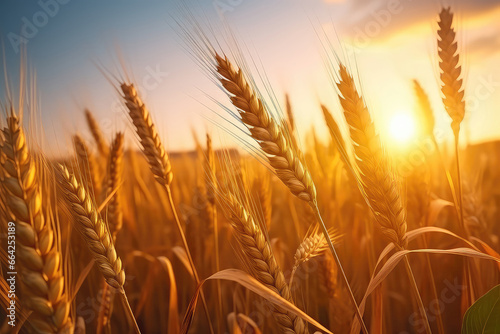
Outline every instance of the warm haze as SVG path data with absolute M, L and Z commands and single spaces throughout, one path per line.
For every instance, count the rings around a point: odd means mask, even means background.
M 333 0 L 195 0 L 149 1 L 5 0 L 0 5 L 3 76 L 0 93 L 0 334 L 111 334 L 115 333 L 328 334 L 500 334 L 500 131 L 499 125 L 500 85 L 500 1 Z
M 191 1 L 192 10 L 203 15 L 216 29 L 224 30 L 220 15 L 226 19 L 242 45 L 247 47 L 253 59 L 261 64 L 282 104 L 285 91 L 292 96 L 301 137 L 305 140 L 305 135 L 312 125 L 317 126 L 324 139 L 327 133 L 321 122 L 321 109 L 309 107 L 319 102 L 333 103 L 331 86 L 323 62 L 323 45 L 317 35 L 325 31 L 335 43 L 339 37 L 341 43 L 334 46 L 339 54 L 346 52 L 352 68 L 363 73 L 361 80 L 366 98 L 382 128 L 388 128 L 394 114 L 412 112 L 414 104 L 410 82 L 414 77 L 428 87 L 438 87 L 438 70 L 435 60 L 435 19 L 440 3 L 431 0 L 349 1 L 294 0 L 282 1 L 221 1 Z M 82 107 L 90 107 L 108 135 L 117 129 L 110 124 L 123 121 L 123 116 L 112 87 L 99 70 L 96 63 L 116 74 L 121 56 L 129 71 L 140 84 L 152 109 L 157 111 L 155 118 L 162 126 L 169 149 L 176 151 L 193 148 L 193 141 L 182 139 L 191 127 L 204 131 L 207 123 L 202 116 L 212 117 L 204 104 L 208 103 L 205 93 L 213 94 L 213 87 L 200 72 L 186 52 L 175 20 L 179 20 L 179 1 L 149 1 L 144 5 L 136 1 L 109 1 L 102 5 L 99 1 L 61 1 L 58 11 L 26 41 L 28 61 L 36 73 L 39 101 L 42 108 L 41 118 L 46 134 L 47 146 L 56 153 L 62 149 L 57 143 L 69 140 L 60 134 L 77 120 L 83 121 Z M 480 1 L 452 1 L 457 15 L 456 23 L 464 65 L 468 115 L 465 124 L 466 134 L 463 141 L 478 142 L 496 138 L 500 135 L 492 119 L 497 119 L 496 106 L 500 105 L 500 69 L 495 65 L 500 43 L 499 2 L 484 0 Z M 12 34 L 22 36 L 21 29 L 26 19 L 30 22 L 45 7 L 35 2 L 7 0 L 0 14 L 0 26 L 8 69 L 15 69 L 19 61 L 18 48 L 23 46 Z M 437 91 L 432 89 L 430 95 L 437 119 L 437 127 L 445 132 L 443 140 L 451 138 Z M 17 71 L 9 71 L 12 78 Z

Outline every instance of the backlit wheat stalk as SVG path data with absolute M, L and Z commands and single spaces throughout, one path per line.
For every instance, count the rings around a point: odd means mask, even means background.
M 11 219 L 15 221 L 16 235 L 17 257 L 21 266 L 22 293 L 24 304 L 33 313 L 29 320 L 32 326 L 40 333 L 68 333 L 73 325 L 70 315 L 70 304 L 63 269 L 63 261 L 61 252 L 58 246 L 59 234 L 53 230 L 49 220 L 44 215 L 42 201 L 42 190 L 38 178 L 37 166 L 28 148 L 24 131 L 17 116 L 12 115 L 7 118 L 7 125 L 3 130 L 3 140 L 1 146 L 3 152 L 2 167 L 2 186 L 11 215 Z
M 395 176 L 390 170 L 390 166 L 371 117 L 362 97 L 358 93 L 354 80 L 344 65 L 340 63 L 339 74 L 339 80 L 337 84 L 339 98 L 349 130 L 356 158 L 356 164 L 359 170 L 359 178 L 363 194 L 379 225 L 384 236 L 400 249 L 406 249 L 407 245 L 406 230 L 407 232 L 406 212 Z M 414 276 L 407 257 L 404 257 L 405 266 L 414 292 L 427 333 L 431 333 L 429 322 Z
M 368 110 L 362 98 L 358 93 L 353 79 L 344 65 L 340 65 L 339 74 L 340 79 L 337 85 L 339 93 L 339 97 L 349 129 L 354 148 L 361 183 L 369 204 L 384 235 L 392 242 L 402 248 L 406 248 L 406 214 L 394 174 L 390 172 L 388 161 Z
M 441 83 L 441 89 L 443 96 L 443 101 L 445 108 L 452 120 L 451 126 L 455 135 L 457 137 L 460 130 L 460 124 L 464 118 L 465 108 L 463 82 L 461 78 L 461 67 L 459 63 L 459 57 L 455 31 L 452 26 L 453 20 L 453 14 L 449 7 L 441 10 L 438 23 L 439 27 L 438 32 L 438 51 Z
M 420 122 L 419 123 L 422 127 L 423 134 L 433 138 L 434 134 L 435 118 L 428 96 L 423 88 L 417 80 L 413 80 L 414 91 L 417 98 L 418 108 L 418 113 Z

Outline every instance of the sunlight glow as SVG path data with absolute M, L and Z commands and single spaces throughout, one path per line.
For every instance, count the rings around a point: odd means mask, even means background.
M 414 137 L 416 128 L 415 120 L 410 114 L 406 113 L 400 113 L 393 116 L 390 121 L 390 135 L 392 139 L 400 143 L 406 143 L 410 141 Z

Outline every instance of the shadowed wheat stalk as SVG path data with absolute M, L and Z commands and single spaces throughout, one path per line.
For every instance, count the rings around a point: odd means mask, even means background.
M 220 270 L 219 238 L 219 231 L 217 215 L 216 198 L 217 187 L 216 174 L 216 165 L 214 149 L 213 148 L 211 136 L 207 133 L 206 138 L 205 168 L 206 178 L 206 182 L 207 212 L 213 228 L 214 237 L 215 263 L 215 272 L 219 272 Z M 221 285 L 220 281 L 216 281 L 216 291 L 219 305 L 218 310 L 219 322 L 219 326 L 221 326 L 223 315 L 223 310 L 222 312 L 223 304 L 221 290 Z
M 57 231 L 52 228 L 50 219 L 46 218 L 43 212 L 41 185 L 38 179 L 37 165 L 32 157 L 27 145 L 26 138 L 19 118 L 12 113 L 7 119 L 7 125 L 3 130 L 3 139 L 1 145 L 3 159 L 1 159 L 2 169 L 2 187 L 10 213 L 10 220 L 15 221 L 17 254 L 21 267 L 22 293 L 24 304 L 33 313 L 29 320 L 34 329 L 41 333 L 70 333 L 73 325 L 70 315 L 70 303 L 68 299 L 69 292 L 66 283 L 63 271 L 63 259 L 58 244 L 60 237 Z
M 262 214 L 265 225 L 268 232 L 271 228 L 272 216 L 272 199 L 273 191 L 271 185 L 271 181 L 268 173 L 263 173 L 260 175 L 258 175 L 254 181 L 253 187 L 254 187 L 257 198 L 259 200 L 260 206 L 262 210 Z

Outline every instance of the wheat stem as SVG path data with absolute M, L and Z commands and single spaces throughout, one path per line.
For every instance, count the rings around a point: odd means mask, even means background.
M 313 208 L 314 214 L 320 226 L 322 232 L 327 242 L 329 248 L 331 252 L 340 271 L 342 278 L 346 285 L 351 303 L 355 306 L 356 311 L 356 315 L 361 326 L 362 330 L 364 334 L 369 334 L 368 330 L 363 320 L 363 317 L 357 303 L 342 265 L 332 241 L 331 240 L 329 235 L 328 230 L 322 219 L 317 203 L 310 203 L 311 207 Z
M 414 295 L 417 300 L 418 305 L 421 315 L 422 316 L 424 321 L 424 325 L 426 329 L 426 332 L 431 334 L 432 333 L 427 315 L 425 307 L 421 298 L 421 297 L 417 284 L 415 280 L 414 275 L 412 270 L 408 259 L 408 255 L 405 255 L 404 258 L 405 267 L 407 272 Z
M 185 250 L 191 268 L 196 282 L 199 287 L 200 283 L 200 279 L 195 266 L 183 229 L 174 203 L 172 194 L 171 189 L 169 185 L 164 185 L 164 188 L 167 194 L 169 204 L 173 214 L 177 229 L 178 229 L 181 240 Z M 209 312 L 204 294 L 200 289 L 200 294 L 204 308 L 207 319 L 209 324 L 210 332 L 213 334 L 213 329 Z
M 128 299 L 123 289 L 120 292 L 120 298 L 124 307 L 129 323 L 134 330 L 136 334 L 141 334 L 141 333 L 132 310 L 128 301 Z

